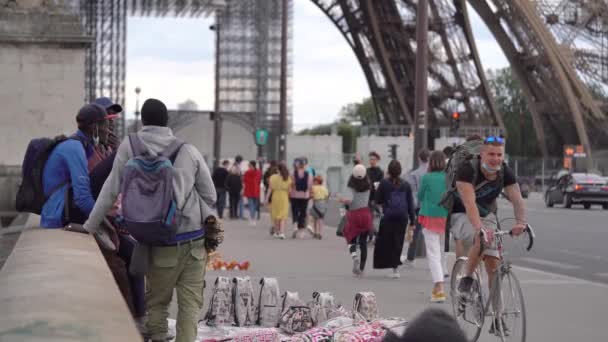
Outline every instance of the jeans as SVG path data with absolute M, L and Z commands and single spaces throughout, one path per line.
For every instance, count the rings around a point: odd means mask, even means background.
M 250 213 L 250 219 L 257 219 L 258 217 L 259 198 L 251 197 L 247 197 L 247 201 L 248 209 Z
M 298 229 L 306 228 L 306 219 L 307 215 L 308 199 L 294 198 L 292 200 L 292 209 L 294 221 L 297 225 Z
M 243 212 L 244 210 L 244 197 L 243 197 L 239 195 L 238 210 L 238 218 L 243 218 L 244 216 Z
M 223 218 L 223 212 L 226 205 L 226 201 L 227 193 L 225 189 L 216 189 L 217 193 L 217 198 L 216 205 L 219 218 Z
M 368 232 L 361 234 L 353 239 L 353 240 L 349 242 L 349 251 L 351 254 L 356 252 L 357 242 L 360 249 L 360 270 L 363 272 L 366 264 L 367 254 L 367 246 Z
M 129 285 L 134 309 L 134 314 L 136 318 L 145 316 L 146 311 L 145 300 L 145 287 L 144 276 L 133 276 L 128 272 Z M 119 240 L 119 245 L 118 256 L 125 262 L 127 270 L 129 269 L 132 255 L 136 242 L 131 236 L 123 234 L 118 234 Z
M 229 194 L 230 210 L 230 218 L 238 218 L 238 212 L 239 202 L 241 202 L 242 204 L 240 193 L 231 193 Z
M 419 238 L 420 235 L 422 230 L 422 226 L 416 221 L 416 223 L 414 231 L 412 240 L 409 244 L 407 254 L 407 260 L 410 261 L 414 261 L 416 253 L 416 250 Z M 416 216 L 417 218 L 420 209 L 416 209 Z

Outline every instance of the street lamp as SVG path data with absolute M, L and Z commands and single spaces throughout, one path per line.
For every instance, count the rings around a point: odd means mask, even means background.
M 215 76 L 214 103 L 214 113 L 213 117 L 214 123 L 214 130 L 213 153 L 214 158 L 213 165 L 214 169 L 219 167 L 221 155 L 222 125 L 222 114 L 220 110 L 219 97 L 220 93 L 219 76 L 220 50 L 220 31 L 221 27 L 220 23 L 221 13 L 217 12 L 216 15 L 216 24 L 210 26 L 209 29 L 215 32 Z
M 134 129 L 134 131 L 137 132 L 139 128 L 139 117 L 140 113 L 139 108 L 139 95 L 141 91 L 141 90 L 140 86 L 135 88 L 136 98 L 135 118 Z

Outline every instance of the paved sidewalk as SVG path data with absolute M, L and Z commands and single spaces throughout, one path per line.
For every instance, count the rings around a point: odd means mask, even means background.
M 206 277 L 208 286 L 205 292 L 205 304 L 209 301 L 213 281 L 219 275 L 233 276 L 238 275 L 248 275 L 254 279 L 256 293 L 259 287 L 257 283 L 262 276 L 273 276 L 279 279 L 281 291 L 287 290 L 298 291 L 302 299 L 309 301 L 313 291 L 331 291 L 344 306 L 351 306 L 356 291 L 373 290 L 378 298 L 380 312 L 384 317 L 395 316 L 411 318 L 425 308 L 434 305 L 451 312 L 451 302 L 440 304 L 429 304 L 431 284 L 426 259 L 417 260 L 414 269 L 401 269 L 401 279 L 388 279 L 386 275 L 389 270 L 372 270 L 373 247 L 369 247 L 366 274 L 364 278 L 354 278 L 351 273 L 352 263 L 343 238 L 335 237 L 335 228 L 326 228 L 323 240 L 275 240 L 269 234 L 269 220 L 267 214 L 263 214 L 262 219 L 255 227 L 249 226 L 247 220 L 225 221 L 226 239 L 220 250 L 226 261 L 251 261 L 251 268 L 247 271 L 209 271 Z M 608 314 L 608 286 L 572 278 L 516 267 L 516 272 L 521 281 L 526 302 L 528 318 L 528 341 L 538 342 L 549 341 L 606 341 L 606 325 Z M 482 341 L 495 341 L 495 337 L 482 336 Z M 486 322 L 484 335 L 490 325 Z

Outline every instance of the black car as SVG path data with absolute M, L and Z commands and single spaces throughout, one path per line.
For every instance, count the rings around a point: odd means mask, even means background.
M 608 209 L 608 185 L 606 180 L 602 177 L 596 174 L 580 173 L 573 173 L 571 174 L 563 174 L 558 178 L 556 183 L 551 186 L 545 193 L 545 203 L 547 207 L 553 207 L 554 204 L 563 204 L 564 208 L 569 208 L 574 204 L 582 204 L 586 210 L 594 204 L 602 205 L 604 209 Z

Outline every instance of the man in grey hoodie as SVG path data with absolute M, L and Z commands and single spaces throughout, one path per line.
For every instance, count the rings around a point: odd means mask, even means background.
M 216 247 L 205 233 L 203 226 L 214 213 L 210 212 L 216 200 L 216 192 L 207 166 L 199 151 L 192 145 L 184 144 L 175 157 L 173 183 L 174 199 L 182 210 L 183 217 L 177 232 L 178 236 L 188 235 L 189 239 L 162 246 L 152 246 L 149 250 L 149 268 L 146 275 L 149 290 L 146 296 L 146 303 L 149 313 L 147 325 L 147 331 L 152 341 L 164 341 L 168 331 L 167 322 L 168 310 L 175 288 L 178 296 L 178 317 L 176 329 L 176 342 L 192 342 L 196 338 L 198 317 L 203 304 L 203 283 L 208 249 Z M 176 138 L 167 126 L 168 116 L 166 107 L 161 101 L 154 99 L 147 99 L 141 110 L 143 127 L 137 134 L 149 153 L 157 155 L 165 150 Z M 106 181 L 91 213 L 83 228 L 90 232 L 96 232 L 99 226 L 119 195 L 123 171 L 128 160 L 134 156 L 128 137 L 120 144 L 110 175 Z

